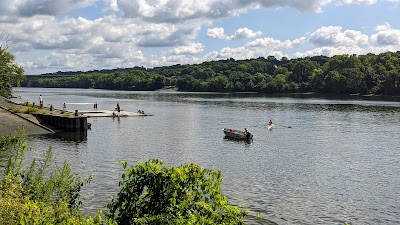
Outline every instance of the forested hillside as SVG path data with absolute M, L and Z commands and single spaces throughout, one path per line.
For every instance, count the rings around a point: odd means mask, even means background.
M 175 65 L 148 69 L 141 67 L 85 72 L 61 72 L 39 76 L 28 76 L 22 86 L 41 87 L 84 88 L 95 88 L 119 90 L 156 90 L 168 86 L 175 86 L 181 91 L 244 92 L 277 93 L 292 93 L 307 92 L 349 94 L 354 93 L 367 94 L 400 95 L 400 51 L 379 54 L 355 55 L 340 55 L 331 57 L 317 56 L 290 60 L 284 57 L 279 60 L 272 56 L 246 60 L 238 60 L 232 59 L 206 62 L 193 65 Z M 61 77 L 53 77 L 57 74 Z

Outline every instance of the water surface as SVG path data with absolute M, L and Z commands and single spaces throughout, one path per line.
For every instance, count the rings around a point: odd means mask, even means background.
M 238 94 L 160 92 L 140 92 L 69 89 L 16 88 L 14 92 L 22 96 L 22 101 L 37 102 L 41 93 L 45 105 L 52 104 L 55 108 L 62 109 L 62 104 L 66 101 L 68 111 L 93 109 L 92 104 L 68 104 L 73 103 L 98 103 L 98 109 L 114 109 L 118 101 L 123 110 L 135 112 L 140 109 L 155 115 L 151 117 L 100 118 L 88 118 L 93 127 L 85 134 L 74 133 L 29 137 L 29 144 L 42 152 L 52 144 L 56 161 L 60 163 L 67 160 L 81 177 L 96 174 L 92 183 L 85 187 L 83 194 L 87 197 L 83 210 L 88 213 L 103 208 L 117 192 L 122 170 L 117 161 L 124 160 L 131 164 L 154 158 L 160 159 L 170 166 L 193 162 L 203 167 L 222 171 L 223 180 L 223 192 L 232 204 L 240 205 L 252 212 L 246 219 L 248 224 L 342 224 L 346 221 L 356 224 L 400 224 L 400 150 L 400 100 L 393 98 L 383 99 L 355 97 L 315 97 L 303 95 L 283 96 L 263 95 L 246 93 Z M 244 129 L 246 127 L 254 136 L 254 140 L 250 143 L 227 140 L 223 138 L 222 128 Z M 276 124 L 272 130 L 266 128 L 270 118 Z M 257 220 L 257 214 L 265 219 Z

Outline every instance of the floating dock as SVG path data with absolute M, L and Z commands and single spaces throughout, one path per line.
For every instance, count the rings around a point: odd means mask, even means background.
M 88 117 L 125 117 L 144 116 L 152 116 L 155 114 L 140 112 L 142 113 L 136 112 L 131 112 L 120 110 L 122 111 L 118 112 L 114 110 L 82 110 L 78 111 L 78 114 Z

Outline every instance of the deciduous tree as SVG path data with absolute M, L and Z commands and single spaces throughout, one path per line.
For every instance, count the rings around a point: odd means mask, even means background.
M 19 86 L 21 81 L 23 78 L 24 71 L 22 67 L 18 66 L 14 61 L 15 60 L 15 56 L 9 52 L 7 51 L 9 47 L 9 46 L 5 40 L 5 44 L 0 45 L 0 96 L 6 97 L 7 98 L 11 97 L 12 93 L 12 87 L 15 86 Z M 3 36 L 1 32 L 0 35 L 0 40 L 2 36 Z

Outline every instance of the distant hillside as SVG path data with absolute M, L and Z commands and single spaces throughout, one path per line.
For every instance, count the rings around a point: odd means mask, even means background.
M 293 59 L 289 59 L 284 57 L 279 60 L 273 56 L 261 57 L 255 59 L 241 60 L 230 59 L 192 64 L 167 66 L 151 68 L 140 67 L 71 72 L 59 72 L 26 77 L 23 86 L 42 87 L 81 88 L 96 88 L 122 90 L 156 90 L 168 86 L 174 86 L 181 91 L 243 92 L 280 93 L 292 93 L 309 92 L 343 94 L 367 94 L 400 95 L 400 52 L 385 52 L 377 55 L 373 54 L 361 55 L 339 55 L 331 57 L 317 56 Z

